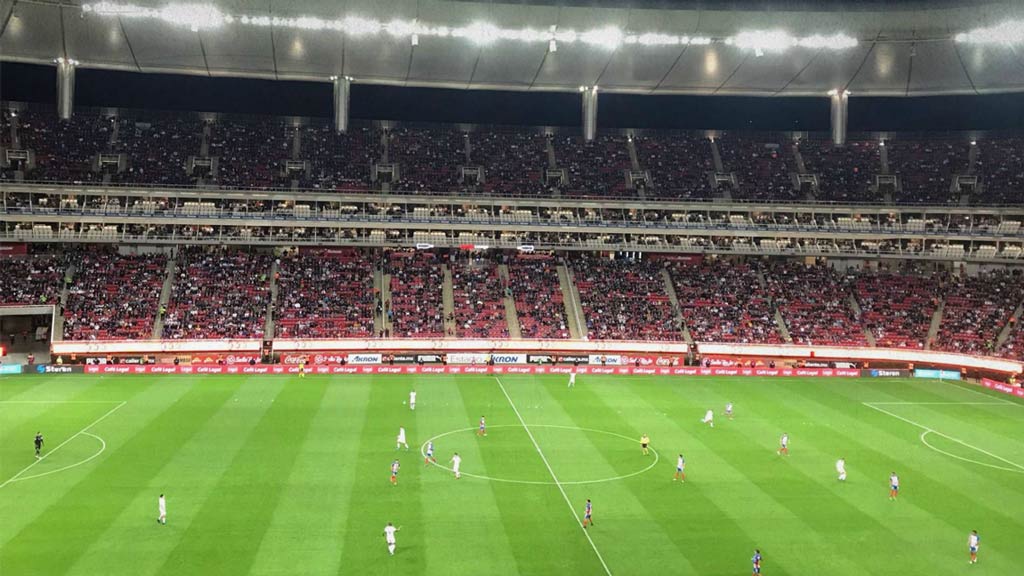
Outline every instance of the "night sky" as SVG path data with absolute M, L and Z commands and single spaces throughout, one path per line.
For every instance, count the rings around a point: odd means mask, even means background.
M 147 74 L 80 69 L 76 78 L 76 106 L 111 107 L 327 117 L 331 115 L 331 85 L 327 83 L 279 81 Z M 829 127 L 829 104 L 826 98 L 695 96 L 644 96 L 604 93 L 599 100 L 599 126 L 611 128 L 726 129 L 827 131 Z M 578 93 L 507 92 L 429 89 L 363 85 L 353 84 L 350 115 L 356 119 L 564 126 L 580 126 L 580 101 Z M 933 131 L 1023 129 L 1024 125 L 1024 94 L 903 98 L 850 97 L 849 131 Z M 56 104 L 56 75 L 53 67 L 3 62 L 0 66 L 0 100 Z

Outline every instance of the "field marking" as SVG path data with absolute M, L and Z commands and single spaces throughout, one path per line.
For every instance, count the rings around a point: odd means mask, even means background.
M 71 404 L 115 404 L 121 402 L 117 400 L 0 400 L 0 404 L 50 404 L 54 403 Z
M 919 437 L 920 441 L 926 446 L 935 451 L 950 457 L 960 460 L 988 467 L 995 469 L 1024 474 L 1024 469 L 1018 469 L 1000 466 L 971 459 L 947 452 L 932 445 L 926 440 L 926 436 L 935 432 L 930 430 L 924 430 Z
M 654 452 L 655 458 L 653 462 L 645 468 L 629 474 L 601 479 L 576 481 L 561 481 L 561 485 L 582 485 L 611 482 L 621 480 L 642 474 L 652 469 L 658 464 L 660 457 L 657 451 L 652 446 L 650 451 Z M 530 485 L 556 485 L 553 481 L 518 480 L 499 478 L 465 472 L 460 472 L 464 476 L 489 481 Z M 639 443 L 639 441 L 621 434 L 595 429 L 557 425 L 546 425 L 534 424 L 533 428 L 547 428 L 564 429 L 598 433 L 620 438 L 635 443 Z M 476 431 L 475 427 L 453 430 L 436 435 L 430 438 L 421 445 L 420 454 L 426 457 L 426 445 L 430 442 L 443 437 L 463 432 Z M 454 473 L 453 469 L 437 462 L 431 462 L 432 465 Z M 490 425 L 488 428 L 519 427 L 519 425 L 510 424 Z
M 1010 400 L 1006 398 L 986 393 L 974 385 L 965 385 L 954 383 L 959 381 L 939 379 L 939 381 L 959 390 L 967 391 L 984 397 L 996 402 L 1017 406 L 1024 406 L 1024 405 Z
M 612 576 L 612 573 L 595 544 L 590 535 L 588 530 L 584 527 L 581 520 L 572 503 L 569 499 L 563 487 L 529 428 L 499 378 L 495 376 L 495 380 L 506 398 L 534 446 L 559 490 L 577 523 L 590 545 L 601 564 L 607 576 Z
M 998 469 L 1020 473 L 1024 473 L 1024 465 L 1019 464 L 951 436 L 889 411 L 874 405 L 871 403 L 861 402 L 866 406 L 875 410 L 896 418 L 926 431 L 920 435 L 919 439 L 929 448 L 944 455 L 951 456 L 948 452 L 943 451 L 936 448 L 930 444 L 924 439 L 929 433 L 937 435 L 957 443 L 1012 466 L 1015 469 L 1008 469 L 991 465 L 984 463 L 961 457 L 957 457 L 958 459 Z
M 0 489 L 17 480 L 26 472 L 31 469 L 64 446 L 72 440 L 80 435 L 85 434 L 94 426 L 125 405 L 128 401 L 121 401 L 119 404 L 67 439 L 41 457 L 35 460 L 12 477 L 0 484 Z
M 1011 403 L 1007 404 L 1003 402 L 955 402 L 951 401 L 945 402 L 887 402 L 872 402 L 866 404 L 881 405 L 977 405 L 1000 406 L 1010 405 L 1013 406 L 1022 406 L 1015 403 Z
M 83 460 L 57 469 L 27 476 L 22 476 L 11 480 L 8 482 L 18 482 L 41 477 L 64 471 L 85 464 L 101 455 L 106 450 L 106 443 L 103 438 L 88 432 L 83 433 L 83 435 L 89 436 L 97 440 L 101 443 L 100 450 Z

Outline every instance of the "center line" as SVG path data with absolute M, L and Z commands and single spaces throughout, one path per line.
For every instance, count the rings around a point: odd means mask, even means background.
M 589 534 L 587 529 L 583 527 L 582 522 L 575 508 L 569 499 L 563 487 L 523 418 L 499 378 L 495 377 L 496 381 L 534 446 L 556 485 L 594 552 L 604 569 L 607 576 L 613 576 L 610 570 Z

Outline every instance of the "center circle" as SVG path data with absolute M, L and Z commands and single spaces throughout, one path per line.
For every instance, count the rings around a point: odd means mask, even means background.
M 496 482 L 533 485 L 583 485 L 610 482 L 622 480 L 642 474 L 652 469 L 658 464 L 660 457 L 656 449 L 649 447 L 650 451 L 654 454 L 654 460 L 646 467 L 628 474 L 587 480 L 565 481 L 557 481 L 552 480 L 540 481 L 504 478 L 461 471 L 462 476 Z M 629 437 L 618 433 L 595 429 L 570 426 L 536 424 L 528 426 L 529 430 L 540 428 L 570 430 L 601 434 L 639 444 L 638 440 Z M 421 445 L 420 452 L 426 458 L 426 445 L 441 438 L 462 433 L 478 431 L 477 427 L 468 427 L 438 434 L 428 439 Z M 526 428 L 517 424 L 488 425 L 488 429 L 503 428 Z M 431 462 L 435 466 L 453 473 L 453 468 L 439 462 Z

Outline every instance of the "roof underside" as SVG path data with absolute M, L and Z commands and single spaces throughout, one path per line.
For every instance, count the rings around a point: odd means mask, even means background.
M 591 29 L 611 25 L 637 32 L 658 32 L 722 38 L 744 30 L 781 28 L 797 35 L 844 32 L 860 39 L 857 47 L 839 51 L 793 48 L 784 53 L 759 56 L 719 42 L 704 46 L 659 46 L 623 45 L 611 51 L 579 43 L 561 43 L 555 53 L 544 43 L 501 41 L 481 47 L 459 38 L 422 38 L 416 47 L 407 39 L 381 35 L 348 38 L 340 32 L 229 25 L 220 29 L 195 32 L 154 19 L 132 19 L 84 14 L 79 7 L 45 2 L 0 0 L 0 56 L 3 60 L 48 63 L 61 56 L 79 61 L 83 67 L 122 69 L 150 73 L 175 73 L 326 81 L 332 75 L 351 76 L 358 82 L 474 89 L 574 90 L 583 85 L 599 85 L 602 91 L 665 94 L 715 94 L 781 96 L 822 95 L 832 89 L 847 89 L 856 95 L 901 96 L 1024 91 L 1024 49 L 1003 45 L 972 45 L 954 42 L 954 33 L 1021 15 L 1009 4 L 926 10 L 784 12 L 624 9 L 415 0 L 349 0 L 342 5 L 331 0 L 300 0 L 260 3 L 259 9 L 284 17 L 311 15 L 327 18 L 355 15 L 388 21 L 399 18 L 459 27 L 481 20 L 508 27 Z M 214 0 L 224 12 L 253 11 L 251 4 L 238 0 Z

